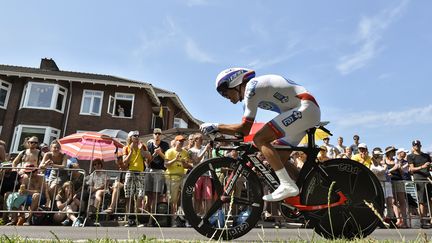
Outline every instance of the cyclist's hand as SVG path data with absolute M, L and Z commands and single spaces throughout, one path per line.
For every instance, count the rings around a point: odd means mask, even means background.
M 216 123 L 204 123 L 200 125 L 200 131 L 205 135 L 213 133 L 217 131 L 218 131 L 218 125 L 220 124 Z

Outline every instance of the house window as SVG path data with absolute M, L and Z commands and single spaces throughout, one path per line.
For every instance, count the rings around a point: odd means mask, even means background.
M 108 113 L 112 115 L 113 117 L 117 117 L 132 118 L 133 114 L 134 94 L 124 93 L 115 93 L 115 96 L 110 96 L 109 104 L 108 109 Z
M 101 111 L 103 98 L 103 91 L 88 90 L 84 90 L 81 105 L 80 115 L 94 115 L 99 116 L 101 115 Z
M 0 108 L 6 109 L 9 97 L 11 90 L 11 84 L 2 80 L 0 80 Z
M 176 128 L 188 128 L 188 125 L 183 119 L 179 118 L 174 118 L 174 123 L 173 127 Z
M 151 129 L 158 128 L 164 129 L 163 124 L 163 118 L 160 117 L 159 114 L 156 114 L 152 113 L 152 118 Z
M 54 140 L 60 138 L 60 130 L 50 127 L 43 126 L 23 125 L 18 125 L 15 129 L 13 138 L 11 152 L 16 153 L 24 149 L 23 143 L 25 138 L 28 137 L 34 136 L 38 137 L 40 143 L 45 143 L 50 144 Z
M 24 89 L 23 98 L 20 106 L 24 108 L 41 109 L 55 110 L 63 113 L 64 109 L 66 100 L 67 89 L 59 85 L 55 84 L 40 83 L 34 82 L 29 82 Z

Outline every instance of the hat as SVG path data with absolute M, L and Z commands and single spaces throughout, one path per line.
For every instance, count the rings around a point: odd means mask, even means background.
M 372 150 L 372 154 L 375 155 L 383 155 L 382 150 L 380 147 L 376 147 Z
M 417 145 L 421 146 L 421 142 L 419 140 L 416 140 L 412 141 L 412 146 L 416 146 Z
M 36 170 L 37 170 L 37 169 L 34 164 L 27 164 L 25 167 L 24 172 L 29 173 L 27 172 L 32 172 Z
M 30 137 L 28 140 L 28 142 L 39 142 L 39 139 L 37 137 L 33 136 L 34 137 Z
M 385 149 L 385 153 L 389 153 L 390 152 L 398 150 L 393 146 L 389 146 Z
M 358 146 L 358 148 L 362 148 L 367 149 L 367 145 L 364 143 L 360 143 Z
M 408 153 L 410 151 L 403 149 L 405 148 L 399 148 L 396 152 L 396 154 L 398 154 L 402 152 Z
M 138 131 L 134 130 L 136 131 L 131 131 L 128 133 L 128 137 L 133 137 L 131 136 L 138 135 L 139 137 L 139 131 Z
M 161 135 L 162 131 L 160 128 L 155 128 L 153 131 L 154 135 L 156 133 L 160 133 Z
M 185 139 L 185 137 L 181 135 L 177 135 L 175 138 L 175 141 L 184 141 Z
M 6 168 L 12 168 L 12 164 L 13 166 L 12 162 L 2 162 L 4 163 L 0 163 L 0 167 L 1 169 Z

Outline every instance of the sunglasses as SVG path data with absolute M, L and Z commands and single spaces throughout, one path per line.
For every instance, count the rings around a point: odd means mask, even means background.
M 161 135 L 161 133 L 154 133 L 154 135 Z
M 132 137 L 139 137 L 139 135 L 132 135 Z
M 28 143 L 33 144 L 38 144 L 38 142 L 31 141 Z

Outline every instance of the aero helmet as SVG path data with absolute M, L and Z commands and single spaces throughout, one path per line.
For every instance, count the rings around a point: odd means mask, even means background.
M 247 81 L 255 77 L 255 71 L 250 69 L 244 68 L 229 68 L 219 73 L 216 79 L 216 88 L 218 92 L 222 95 L 225 90 L 229 88 L 233 88 L 241 84 L 245 81 Z

